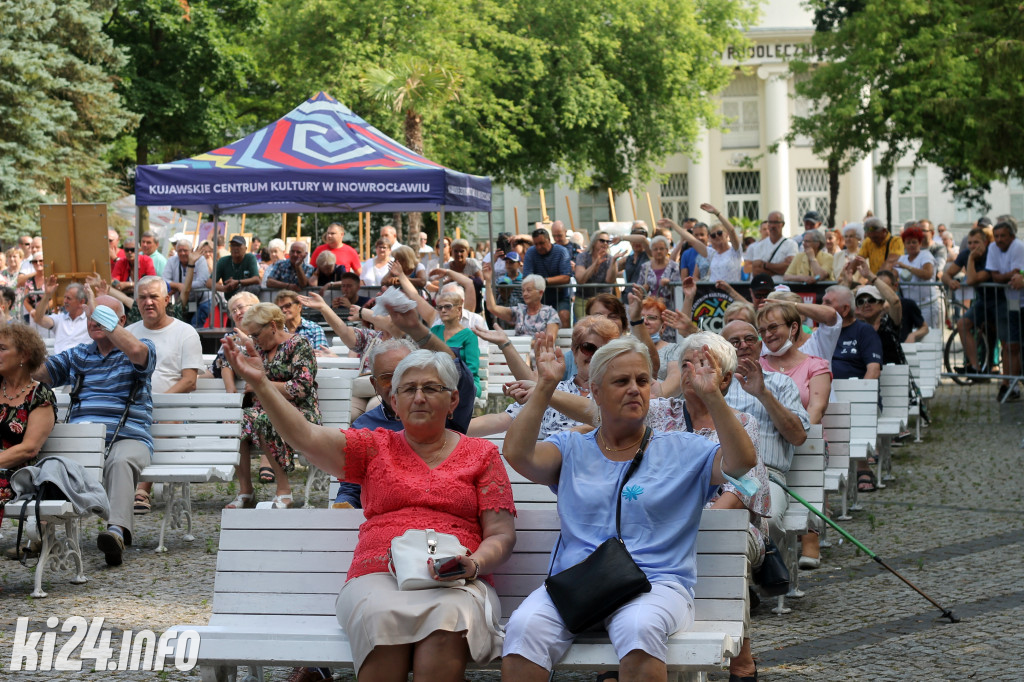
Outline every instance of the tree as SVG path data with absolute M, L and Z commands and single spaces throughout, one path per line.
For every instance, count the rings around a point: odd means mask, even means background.
M 135 121 L 114 89 L 112 73 L 124 65 L 124 57 L 101 31 L 102 21 L 112 3 L 101 0 L 0 0 L 0 65 L 0 164 L 0 217 L 5 241 L 22 232 L 38 232 L 40 203 L 63 200 L 65 175 L 71 179 L 76 201 L 104 201 L 113 197 L 117 187 L 104 159 L 114 137 Z
M 365 91 L 375 100 L 384 104 L 391 110 L 404 116 L 404 136 L 406 146 L 418 154 L 423 154 L 423 111 L 436 109 L 449 101 L 458 100 L 458 93 L 461 82 L 461 75 L 451 69 L 415 56 L 405 56 L 395 61 L 396 68 L 390 70 L 382 67 L 370 67 L 362 81 Z M 422 217 L 420 212 L 409 212 L 409 245 L 419 246 L 415 236 L 422 228 Z M 398 240 L 402 242 L 402 224 L 397 220 Z
M 882 155 L 875 171 L 884 176 L 891 176 L 899 159 L 914 150 L 916 166 L 931 161 L 942 169 L 947 189 L 970 203 L 976 203 L 992 181 L 1024 177 L 1024 123 L 1019 114 L 1019 103 L 1024 100 L 1024 82 L 1018 76 L 1024 66 L 1024 6 L 995 0 L 961 3 L 954 0 L 843 0 L 839 2 L 809 0 L 815 12 L 817 30 L 812 40 L 818 62 L 794 62 L 794 71 L 810 71 L 810 78 L 797 86 L 798 93 L 820 104 L 817 112 L 793 125 L 814 140 L 816 151 L 833 150 L 843 159 L 879 148 Z
M 608 0 L 597 6 L 570 0 L 425 0 L 412 6 L 402 0 L 352 0 L 343 4 L 319 0 L 280 0 L 270 8 L 264 32 L 252 39 L 267 79 L 279 88 L 275 116 L 316 91 L 325 89 L 389 135 L 400 136 L 405 120 L 357 86 L 379 65 L 392 71 L 394 60 L 416 58 L 450 69 L 461 77 L 458 100 L 439 101 L 423 120 L 424 152 L 429 158 L 459 170 L 489 175 L 499 182 L 529 189 L 567 172 L 579 186 L 608 185 L 624 191 L 638 179 L 647 181 L 668 154 L 690 150 L 701 125 L 717 124 L 713 94 L 729 83 L 733 70 L 720 62 L 727 45 L 743 45 L 742 29 L 754 18 L 754 0 Z

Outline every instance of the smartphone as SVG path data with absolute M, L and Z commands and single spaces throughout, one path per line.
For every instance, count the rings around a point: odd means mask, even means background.
M 440 578 L 447 578 L 462 575 L 465 571 L 458 557 L 454 556 L 450 557 L 445 557 L 434 559 L 433 566 L 435 571 Z

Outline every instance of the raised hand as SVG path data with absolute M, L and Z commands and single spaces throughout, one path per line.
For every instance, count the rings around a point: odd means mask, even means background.
M 404 271 L 401 264 L 396 260 L 391 260 L 389 263 L 389 274 L 395 278 L 399 278 L 404 275 Z
M 322 311 L 328 308 L 328 305 L 321 295 L 314 292 L 309 292 L 308 295 L 298 295 L 297 299 L 302 306 L 316 310 Z
M 492 330 L 481 330 L 474 328 L 472 330 L 479 338 L 493 344 L 500 345 L 505 343 L 508 339 L 507 333 L 495 323 Z
M 697 289 L 696 282 L 692 276 L 687 276 L 682 283 L 682 287 L 684 296 L 692 298 L 696 296 Z
M 628 319 L 631 321 L 639 319 L 642 313 L 642 302 L 647 293 L 639 284 L 634 284 L 629 286 L 627 313 Z
M 518 404 L 525 404 L 533 392 L 537 382 L 526 380 L 520 380 L 503 384 L 503 394 L 514 399 Z
M 706 344 L 695 357 L 695 361 L 684 362 L 682 368 L 682 381 L 684 386 L 690 386 L 701 398 L 715 394 L 720 394 L 720 388 L 723 377 L 721 366 L 717 359 L 710 351 Z
M 678 232 L 683 232 L 682 228 L 672 220 L 667 218 L 662 218 L 657 221 L 656 226 Z
M 92 287 L 98 295 L 107 295 L 109 284 L 104 280 L 101 277 L 98 273 L 94 273 L 86 277 L 86 284 Z
M 666 309 L 662 314 L 662 319 L 665 324 L 681 332 L 686 330 L 690 320 L 677 311 Z
M 54 294 L 57 289 L 59 285 L 56 275 L 51 275 L 46 278 L 44 285 L 44 292 L 49 296 Z
M 757 359 L 746 357 L 738 360 L 737 375 L 739 376 L 741 385 L 744 391 L 756 398 L 762 395 L 765 390 L 764 378 L 762 369 Z
M 483 278 L 488 281 L 492 281 L 494 272 L 492 267 L 490 263 L 482 263 L 482 270 Z
M 719 212 L 715 206 L 709 203 L 700 203 L 700 209 L 706 212 L 717 216 Z
M 535 354 L 539 381 L 550 382 L 556 384 L 561 381 L 564 375 L 566 366 L 563 351 L 555 345 L 555 339 L 549 334 L 538 334 L 538 339 L 535 344 Z
M 229 335 L 222 340 L 226 358 L 237 376 L 242 378 L 248 386 L 253 387 L 267 379 L 263 363 L 251 339 L 240 333 L 239 340 L 244 339 L 244 350 L 236 344 L 235 339 Z

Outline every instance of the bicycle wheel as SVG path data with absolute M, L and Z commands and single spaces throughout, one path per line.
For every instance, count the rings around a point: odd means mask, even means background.
M 964 385 L 970 384 L 975 380 L 962 374 L 968 364 L 964 352 L 959 330 L 956 326 L 947 340 L 944 349 L 943 357 L 945 370 L 957 384 Z M 988 369 L 990 356 L 987 336 L 983 330 L 975 327 L 972 332 L 980 365 L 979 369 L 981 373 L 987 373 Z

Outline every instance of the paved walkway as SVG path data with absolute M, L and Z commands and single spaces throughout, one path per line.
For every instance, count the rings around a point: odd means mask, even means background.
M 788 602 L 793 612 L 775 617 L 764 603 L 753 617 L 754 650 L 763 680 L 932 680 L 943 679 L 1020 680 L 1019 664 L 1024 648 L 1018 629 L 1024 618 L 1024 473 L 1023 467 L 1024 404 L 996 405 L 994 384 L 966 387 L 943 384 L 932 404 L 935 426 L 925 430 L 925 442 L 894 450 L 894 473 L 899 477 L 877 493 L 860 496 L 865 509 L 844 525 L 849 532 L 936 600 L 963 618 L 956 626 L 936 621 L 937 609 L 834 533 L 822 568 L 800 574 L 806 597 Z M 171 533 L 166 554 L 154 554 L 161 510 L 141 520 L 137 541 L 120 569 L 107 569 L 94 546 L 98 524 L 89 525 L 85 537 L 89 583 L 78 587 L 58 578 L 47 583 L 48 599 L 31 599 L 32 572 L 13 561 L 0 561 L 0 680 L 66 680 L 73 672 L 8 672 L 15 619 L 26 615 L 38 630 L 48 617 L 103 616 L 119 642 L 121 629 L 162 631 L 173 624 L 205 623 L 210 609 L 221 507 L 234 495 L 223 483 L 196 487 L 196 542 L 183 543 L 180 531 Z M 199 678 L 197 669 L 191 673 L 111 673 L 114 681 Z M 0 548 L 13 546 L 14 530 L 5 522 Z M 555 680 L 591 681 L 592 675 L 558 674 Z M 495 673 L 473 673 L 470 680 L 498 680 Z M 289 671 L 273 668 L 267 679 L 283 680 Z M 301 492 L 301 472 L 292 479 L 296 492 Z M 713 674 L 712 680 L 728 680 L 728 674 Z M 338 679 L 351 680 L 351 674 L 339 673 Z

